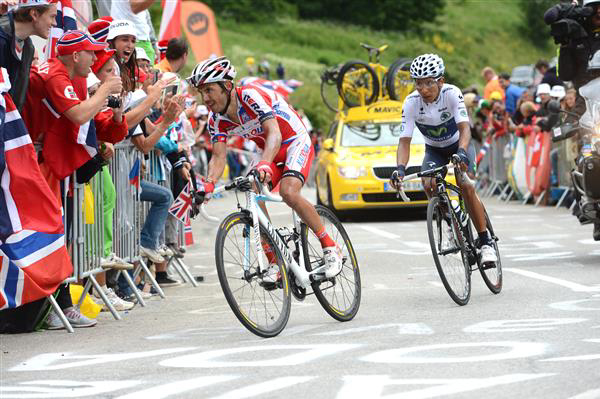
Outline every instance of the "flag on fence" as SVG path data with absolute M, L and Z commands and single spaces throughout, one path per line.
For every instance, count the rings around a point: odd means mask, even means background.
M 6 70 L 2 68 L 0 72 L 0 180 L 2 184 L 0 188 L 0 309 L 13 308 L 49 296 L 71 274 L 73 269 L 65 244 L 61 207 L 40 172 L 35 151 L 25 125 L 8 92 L 10 84 Z
M 130 184 L 134 186 L 139 190 L 140 186 L 140 162 L 139 158 L 137 158 L 134 163 L 129 173 L 129 180 Z
M 191 221 L 188 217 L 187 223 L 186 221 L 184 228 L 185 246 L 189 246 L 194 244 L 193 234 L 192 230 Z
M 190 218 L 189 213 L 192 203 L 191 184 L 189 181 L 175 200 L 172 205 L 169 209 L 169 213 L 170 213 L 176 218 L 185 224 L 188 223 Z
M 163 9 L 159 34 L 159 40 L 167 40 L 173 38 L 177 38 L 181 36 L 181 0 L 162 0 L 162 9 Z
M 476 161 L 476 165 L 478 166 L 486 154 L 491 144 L 491 136 L 488 136 L 488 137 L 483 145 L 480 150 L 478 155 L 477 156 Z
M 72 0 L 56 0 L 57 7 L 56 26 L 51 28 L 51 30 L 46 47 L 46 59 L 48 59 L 56 57 L 56 43 L 65 32 L 71 30 L 77 30 L 77 25 L 75 13 L 72 4 Z

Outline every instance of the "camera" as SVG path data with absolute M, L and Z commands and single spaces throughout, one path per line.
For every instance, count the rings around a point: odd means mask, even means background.
M 594 12 L 593 7 L 574 5 L 570 3 L 562 3 L 549 8 L 544 15 L 544 20 L 546 24 L 550 25 L 551 29 L 551 34 L 554 38 L 555 44 L 568 45 L 574 41 L 580 40 L 588 36 L 582 25 L 588 17 L 592 16 Z
M 119 97 L 114 96 L 110 95 L 112 96 L 108 96 L 108 107 L 111 108 L 120 108 L 122 105 L 122 99 Z

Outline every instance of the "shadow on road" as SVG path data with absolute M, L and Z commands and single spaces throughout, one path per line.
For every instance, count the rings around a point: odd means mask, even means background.
M 426 208 L 421 209 L 419 208 L 408 208 L 406 209 L 382 209 L 362 210 L 357 212 L 343 213 L 340 215 L 340 219 L 345 223 L 390 222 L 401 222 L 424 221 L 426 220 Z

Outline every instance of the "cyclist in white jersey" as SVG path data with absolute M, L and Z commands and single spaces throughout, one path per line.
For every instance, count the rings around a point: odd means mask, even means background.
M 468 115 L 462 93 L 456 86 L 444 83 L 444 64 L 442 59 L 434 54 L 425 54 L 416 58 L 412 63 L 410 69 L 411 78 L 415 79 L 416 90 L 406 98 L 403 105 L 401 131 L 397 153 L 397 170 L 392 173 L 391 184 L 398 189 L 403 180 L 410 153 L 410 142 L 416 126 L 424 137 L 426 148 L 425 155 L 421 170 L 426 170 L 446 165 L 454 153 L 460 157 L 462 170 L 472 179 L 475 173 L 475 150 L 471 142 L 471 134 Z M 460 188 L 468 211 L 478 232 L 482 263 L 492 263 L 498 261 L 492 245 L 492 238 L 487 230 L 484 209 L 471 181 L 457 176 L 457 184 Z M 422 178 L 426 194 L 430 199 L 435 189 L 434 178 Z

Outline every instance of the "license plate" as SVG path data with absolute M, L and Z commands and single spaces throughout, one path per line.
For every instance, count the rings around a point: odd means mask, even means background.
M 405 191 L 422 191 L 423 189 L 422 182 L 418 181 L 407 181 L 409 182 L 404 182 L 403 185 Z M 385 192 L 396 191 L 391 185 L 391 184 L 387 182 L 385 183 L 384 184 L 384 190 Z

